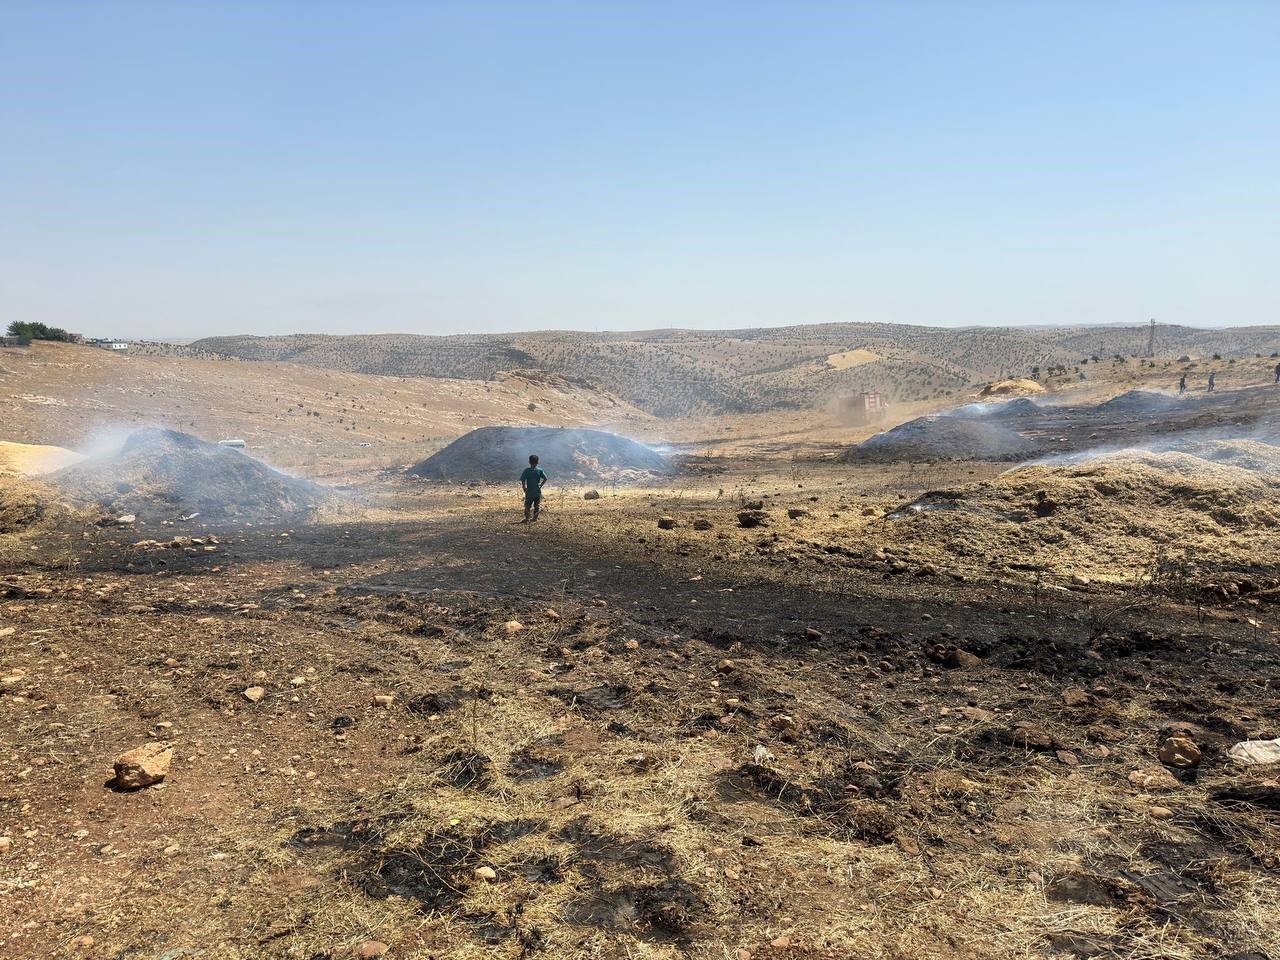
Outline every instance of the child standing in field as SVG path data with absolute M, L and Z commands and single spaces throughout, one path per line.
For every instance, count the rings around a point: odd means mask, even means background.
M 529 465 L 520 476 L 520 482 L 525 496 L 524 522 L 536 521 L 539 517 L 541 501 L 541 490 L 547 479 L 545 472 L 538 466 L 539 460 L 538 455 L 529 455 Z

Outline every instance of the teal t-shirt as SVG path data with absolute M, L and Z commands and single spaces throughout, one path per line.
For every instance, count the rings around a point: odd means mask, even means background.
M 545 472 L 539 467 L 526 467 L 519 478 L 526 491 L 526 497 L 535 498 L 540 498 L 541 486 L 547 479 Z

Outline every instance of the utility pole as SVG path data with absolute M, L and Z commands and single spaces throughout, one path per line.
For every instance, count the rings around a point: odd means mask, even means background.
M 1156 318 L 1150 318 L 1150 324 L 1147 351 L 1147 357 L 1150 358 L 1154 357 L 1155 344 L 1156 322 Z

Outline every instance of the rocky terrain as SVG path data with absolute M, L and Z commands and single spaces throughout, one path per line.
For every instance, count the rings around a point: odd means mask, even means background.
M 189 356 L 287 362 L 320 368 L 407 377 L 459 377 L 485 380 L 499 370 L 533 367 L 591 381 L 659 417 L 750 413 L 773 409 L 818 407 L 840 393 L 877 389 L 896 401 L 937 400 L 956 396 L 991 380 L 1037 372 L 1064 380 L 1090 376 L 1090 363 L 1145 354 L 1148 332 L 1146 325 L 1104 327 L 942 328 L 870 323 L 711 331 L 659 330 L 626 334 L 550 332 L 503 335 L 433 337 L 404 335 L 352 336 L 215 337 L 178 347 L 152 346 L 153 350 Z M 1268 356 L 1280 349 L 1280 326 L 1208 330 L 1164 325 L 1157 330 L 1161 356 L 1205 359 Z

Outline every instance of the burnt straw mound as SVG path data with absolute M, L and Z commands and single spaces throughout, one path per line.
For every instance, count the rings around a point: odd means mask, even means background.
M 640 443 L 605 431 L 577 428 L 492 426 L 475 429 L 409 469 L 409 476 L 433 480 L 471 482 L 514 482 L 532 454 L 536 454 L 551 483 L 602 481 L 632 482 L 672 473 L 672 465 L 663 455 Z
M 1110 414 L 1142 414 L 1169 411 L 1182 405 L 1183 401 L 1176 396 L 1161 392 L 1133 389 L 1120 394 L 1100 404 L 1096 408 L 1098 412 Z
M 1034 452 L 1037 444 L 1003 422 L 987 418 L 947 415 L 943 414 L 917 418 L 871 437 L 842 454 L 841 459 L 847 462 L 868 462 L 959 460 L 1020 460 Z
M 0 473 L 0 534 L 17 534 L 35 527 L 47 513 L 50 492 L 38 484 L 16 475 Z
M 302 519 L 329 497 L 321 486 L 282 473 L 243 453 L 177 431 L 149 428 L 132 433 L 121 448 L 56 472 L 48 478 L 70 499 L 94 503 L 114 514 L 131 513 L 146 519 L 163 519 L 198 514 L 203 519 L 226 519 L 259 522 Z

